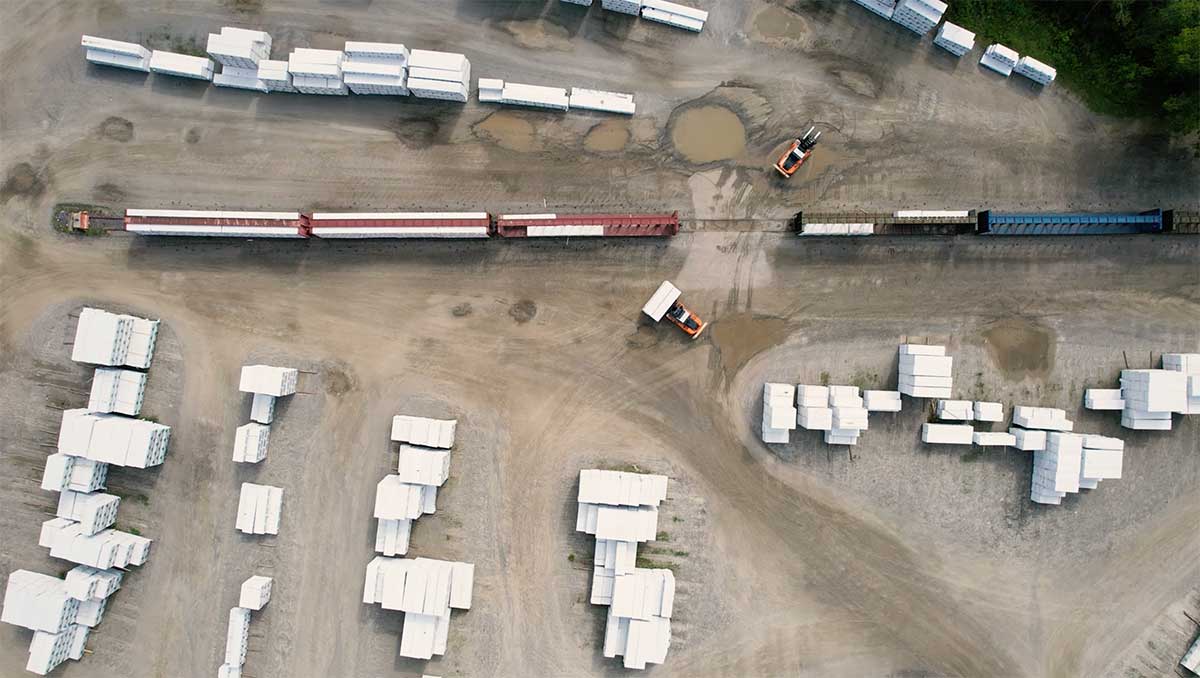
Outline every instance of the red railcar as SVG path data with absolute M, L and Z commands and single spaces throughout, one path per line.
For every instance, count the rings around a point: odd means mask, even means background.
M 494 234 L 506 238 L 539 237 L 663 237 L 677 235 L 679 228 L 678 212 L 649 214 L 583 214 L 579 215 L 549 214 L 500 215 L 495 219 Z

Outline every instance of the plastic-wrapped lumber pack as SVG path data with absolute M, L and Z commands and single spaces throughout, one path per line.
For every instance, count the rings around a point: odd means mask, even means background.
M 324 239 L 415 238 L 457 239 L 462 238 L 489 238 L 490 216 L 485 212 L 317 212 L 310 215 L 309 221 L 312 236 Z
M 938 30 L 933 41 L 935 45 L 959 57 L 963 56 L 971 51 L 974 47 L 975 33 L 948 21 L 942 24 Z
M 762 431 L 761 436 L 764 443 L 789 443 L 789 431 L 796 428 L 798 415 L 793 403 L 795 399 L 795 388 L 792 384 L 770 383 L 765 383 L 763 393 Z
M 250 483 L 242 483 L 240 492 L 236 523 L 236 529 L 246 534 L 261 535 L 266 534 L 277 535 L 280 525 L 283 490 L 277 487 Z
M 446 653 L 451 609 L 469 610 L 472 602 L 474 575 L 474 564 L 421 558 L 407 559 L 378 556 L 367 565 L 364 586 L 363 604 L 380 604 L 383 609 L 405 612 L 401 635 L 400 656 L 427 660 Z
M 896 4 L 891 20 L 922 36 L 926 34 L 937 26 L 947 8 L 947 4 L 938 0 L 901 0 Z
M 897 0 L 854 0 L 854 2 L 862 6 L 872 12 L 887 19 L 891 19 L 894 13 Z
M 674 577 L 670 570 L 636 568 L 636 543 L 656 539 L 658 506 L 666 496 L 668 480 L 667 476 L 588 469 L 580 472 L 576 530 L 597 537 L 590 599 L 592 604 L 610 605 L 602 654 L 608 658 L 622 656 L 625 668 L 644 669 L 647 663 L 664 663 L 670 642 L 670 626 L 675 590 Z
M 863 394 L 864 407 L 870 412 L 899 412 L 902 408 L 901 393 L 897 391 L 871 390 L 865 390 Z M 799 402 L 799 391 L 797 395 Z
M 643 0 L 601 0 L 601 5 L 603 9 L 607 10 L 636 16 L 640 14 L 643 4 Z
M 945 346 L 902 344 L 899 349 L 899 390 L 902 394 L 918 398 L 952 398 L 952 375 L 953 359 L 945 354 Z
M 207 51 L 213 60 L 222 65 L 221 72 L 213 76 L 213 85 L 266 92 L 270 91 L 267 84 L 259 78 L 259 67 L 261 62 L 269 58 L 272 45 L 271 36 L 264 32 L 223 26 L 219 34 L 208 34 Z
M 1175 353 L 1162 355 L 1162 369 L 1183 373 L 1186 378 L 1186 400 L 1184 408 L 1178 412 L 1185 415 L 1200 414 L 1200 354 L 1186 354 Z
M 214 72 L 214 65 L 212 59 L 158 50 L 154 50 L 151 54 L 149 65 L 150 70 L 155 73 L 208 81 L 212 80 Z
M 1024 406 L 1015 406 L 1013 410 L 1013 424 L 1025 428 L 1069 432 L 1073 430 L 1074 423 L 1067 419 L 1065 410 L 1054 408 Z
M 1026 77 L 1043 86 L 1049 85 L 1056 78 L 1056 69 L 1045 64 L 1029 56 L 1023 56 L 1017 62 L 1013 69 L 1013 72 Z
M 500 80 L 501 86 L 500 97 L 496 102 L 509 105 L 516 105 L 564 111 L 568 111 L 570 102 L 566 89 L 562 88 L 516 83 Z M 488 79 L 489 93 L 494 87 L 496 79 Z
M 799 235 L 804 236 L 869 236 L 874 234 L 875 223 L 806 223 L 802 224 Z
M 97 368 L 94 373 L 87 410 L 96 413 L 116 413 L 136 417 L 140 412 L 143 403 L 145 386 L 147 377 L 147 373 L 130 370 L 107 368 Z
M 228 211 L 195 210 L 126 209 L 125 230 L 140 235 L 210 237 L 232 237 L 307 238 L 306 227 L 301 214 L 296 212 Z
M 146 72 L 150 72 L 151 51 L 141 45 L 86 35 L 82 35 L 81 44 L 85 49 L 85 59 L 92 63 Z
M 1006 77 L 1010 75 L 1017 64 L 1019 57 L 1018 53 L 1010 48 L 998 43 L 994 43 L 987 48 L 979 63 L 984 66 Z
M 293 93 L 298 92 L 292 82 L 292 76 L 288 68 L 289 62 L 284 60 L 269 60 L 265 59 L 258 62 L 257 79 L 264 84 L 268 92 L 288 92 Z
M 82 535 L 90 536 L 115 524 L 120 500 L 119 496 L 103 493 L 85 493 L 66 490 L 61 492 L 56 512 L 57 517 L 67 519 L 78 523 Z
M 925 423 L 922 427 L 922 442 L 929 444 L 944 444 L 967 445 L 974 444 L 974 429 L 968 424 L 947 424 Z
M 347 41 L 343 50 L 347 58 L 342 65 L 343 79 L 349 89 L 356 94 L 373 95 L 408 95 L 407 78 L 409 51 L 403 44 Z
M 41 484 L 42 489 L 59 492 L 66 490 L 81 492 L 92 492 L 104 488 L 107 477 L 108 464 L 84 458 L 72 456 L 61 453 L 48 455 Z
M 1086 389 L 1084 403 L 1086 409 L 1093 410 L 1099 410 L 1120 411 L 1125 409 L 1125 402 L 1122 397 L 1120 388 L 1114 389 L 1096 389 Z
M 835 444 L 856 445 L 861 431 L 868 429 L 868 411 L 863 407 L 864 403 L 857 386 L 833 385 L 828 388 L 829 397 L 828 406 L 832 413 L 830 429 L 824 431 L 824 439 L 827 444 Z
M 257 575 L 245 580 L 239 590 L 239 605 L 232 608 L 229 612 L 224 662 L 218 669 L 218 678 L 240 678 L 247 654 L 249 638 L 249 628 L 253 611 L 260 611 L 270 600 L 273 584 L 273 578 Z
M 1191 645 L 1180 661 L 1179 664 L 1193 673 L 1200 675 L 1200 637 L 1198 637 Z
M 1010 446 L 1023 451 L 1040 451 L 1046 449 L 1047 436 L 1047 432 L 1043 430 L 1031 430 L 1014 426 L 1009 428 L 1009 433 L 1013 435 L 1015 441 Z
M 464 54 L 415 49 L 410 52 L 407 86 L 411 95 L 420 98 L 427 98 L 454 101 L 462 103 L 467 102 L 470 85 L 470 63 Z
M 665 0 L 641 0 L 641 18 L 700 33 L 708 17 L 708 12 Z
M 232 461 L 242 463 L 258 463 L 265 459 L 269 443 L 270 433 L 270 426 L 252 422 L 241 426 L 236 429 Z
M 161 464 L 165 460 L 170 434 L 170 427 L 149 421 L 108 414 L 93 414 L 82 408 L 63 411 L 58 441 L 58 452 L 69 456 L 80 457 L 107 464 L 140 468 L 147 468 Z
M 249 365 L 243 367 L 240 374 L 239 391 L 249 393 L 278 397 L 291 395 L 295 393 L 298 380 L 298 372 L 297 368 L 291 368 L 263 365 Z
M 427 447 L 448 449 L 453 447 L 457 420 L 442 420 L 405 415 L 398 415 L 393 417 L 390 437 L 392 441 Z
M 591 6 L 593 0 L 562 0 L 560 1 L 583 6 Z
M 140 369 L 149 368 L 155 346 L 159 322 L 128 315 L 115 314 L 99 309 L 85 307 L 80 313 L 71 355 L 73 361 L 112 367 L 130 367 Z
M 299 92 L 308 94 L 348 96 L 349 90 L 343 81 L 342 64 L 346 56 L 341 51 L 309 48 L 296 48 L 288 57 L 288 70 L 291 75 L 291 85 Z
M 971 421 L 974 417 L 974 409 L 971 401 L 957 400 L 937 400 L 935 412 L 938 419 L 944 420 L 961 421 Z
M 570 108 L 576 108 L 629 115 L 633 115 L 636 110 L 633 94 L 572 87 L 569 99 Z
M 252 400 L 250 418 L 252 422 L 263 424 L 270 424 L 273 422 L 275 406 L 277 397 L 272 395 L 260 393 L 254 393 Z

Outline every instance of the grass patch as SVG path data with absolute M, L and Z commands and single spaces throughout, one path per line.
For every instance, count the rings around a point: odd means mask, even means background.
M 820 385 L 826 387 L 830 385 L 831 377 L 829 373 L 824 371 L 819 374 Z
M 854 375 L 850 381 L 850 384 L 858 388 L 862 391 L 869 390 L 871 387 L 879 382 L 879 374 L 861 371 Z
M 605 462 L 598 465 L 599 470 L 615 471 L 631 473 L 644 473 L 645 471 L 635 464 L 629 463 L 620 464 L 613 462 Z
M 687 557 L 690 555 L 688 551 L 682 550 L 674 550 L 671 554 L 677 557 Z
M 207 58 L 206 41 L 194 35 L 179 35 L 172 33 L 169 27 L 165 26 L 159 30 L 151 33 L 144 37 L 142 41 L 149 48 L 181 54 Z
M 53 205 L 50 219 L 53 230 L 63 233 L 72 233 L 71 222 L 71 212 L 87 211 L 91 216 L 110 217 L 114 216 L 109 208 L 103 206 L 84 203 L 61 202 Z M 104 230 L 97 228 L 81 233 L 85 235 L 100 236 L 105 234 Z
M 672 518 L 672 522 L 679 523 L 685 522 L 683 521 L 685 520 L 678 516 L 673 516 Z
M 142 420 L 154 423 L 160 423 L 157 417 L 150 415 L 143 415 L 139 417 Z
M 128 530 L 129 533 L 134 535 L 137 536 L 141 536 L 141 532 L 137 528 L 131 527 Z
M 646 569 L 667 569 L 674 572 L 676 565 L 671 563 L 655 560 L 640 555 L 636 558 L 635 565 L 636 567 Z
M 570 562 L 574 563 L 576 558 L 574 553 L 570 553 L 567 558 L 569 562 Z
M 134 498 L 137 502 L 145 506 L 149 504 L 149 497 L 143 493 L 138 493 Z
M 659 531 L 656 536 L 656 541 L 670 541 L 670 534 L 665 531 Z

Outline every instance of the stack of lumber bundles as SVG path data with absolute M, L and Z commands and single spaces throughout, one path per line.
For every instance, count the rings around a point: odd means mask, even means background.
M 81 492 L 91 492 L 104 488 L 107 476 L 108 464 L 85 458 L 72 456 L 60 452 L 48 456 L 41 484 L 42 489 L 60 492 L 66 490 Z
M 161 464 L 165 458 L 170 436 L 170 427 L 154 422 L 115 415 L 90 413 L 84 408 L 64 410 L 58 440 L 58 452 L 70 456 L 80 457 L 108 464 L 138 468 L 147 468 Z
M 1069 432 L 1073 430 L 1074 423 L 1066 418 L 1066 413 L 1063 409 L 1041 407 L 1023 406 L 1015 406 L 1013 410 L 1013 424 L 1027 429 L 1036 429 Z
M 80 314 L 72 350 L 72 361 L 111 367 L 130 367 L 138 369 L 148 369 L 153 355 L 160 321 L 115 314 L 99 309 L 85 307 Z
M 401 657 L 429 660 L 435 655 L 444 655 L 447 648 L 448 628 L 452 609 L 470 610 L 473 592 L 474 564 L 421 558 L 407 559 L 378 556 L 369 563 L 366 569 L 363 604 L 379 604 L 384 609 L 404 612 L 400 652 Z
M 61 492 L 56 512 L 57 517 L 67 519 L 78 523 L 82 535 L 90 536 L 115 524 L 120 500 L 118 496 L 99 492 L 87 493 L 65 490 Z
M 934 44 L 959 57 L 963 56 L 971 51 L 974 47 L 975 33 L 957 25 L 947 21 L 940 26 L 934 39 Z
M 633 94 L 572 87 L 569 100 L 570 107 L 582 109 L 633 115 L 636 109 Z
M 1037 503 L 1058 505 L 1066 494 L 1079 491 L 1082 465 L 1082 445 L 1083 437 L 1077 434 L 1054 431 L 1049 434 L 1045 451 L 1035 451 L 1033 475 L 1031 487 L 1031 500 Z
M 989 46 L 980 60 L 980 64 L 1006 77 L 1010 75 L 1017 64 L 1019 57 L 1018 52 L 998 43 Z
M 1056 69 L 1045 64 L 1029 56 L 1023 56 L 1017 62 L 1012 71 L 1026 77 L 1043 86 L 1049 85 L 1056 77 Z
M 881 412 L 899 412 L 902 408 L 901 393 L 897 391 L 871 390 L 865 390 L 863 394 L 864 407 L 870 412 L 880 411 Z
M 968 424 L 947 424 L 925 423 L 922 428 L 922 441 L 931 444 L 946 444 L 969 445 L 974 443 L 974 429 Z
M 802 224 L 800 236 L 869 236 L 874 234 L 875 223 L 847 223 L 839 222 L 837 223 L 806 223 Z
M 343 80 L 342 66 L 345 56 L 342 51 L 306 48 L 296 48 L 288 57 L 288 71 L 291 75 L 291 85 L 296 91 L 307 94 L 332 95 L 345 96 L 350 92 Z
M 298 92 L 292 81 L 292 75 L 289 70 L 289 62 L 284 60 L 273 60 L 263 59 L 258 63 L 257 78 L 266 88 L 270 92 Z
M 347 59 L 342 63 L 343 79 L 348 88 L 356 94 L 371 95 L 408 95 L 409 91 L 407 86 L 409 51 L 403 44 L 347 41 L 344 50 Z
M 146 72 L 150 72 L 150 65 L 151 51 L 141 45 L 86 35 L 82 35 L 81 44 L 85 49 L 85 59 L 92 63 Z
M 266 534 L 277 535 L 280 523 L 283 489 L 278 487 L 242 482 L 236 521 L 236 529 L 246 534 L 261 535 Z
M 464 54 L 415 49 L 410 52 L 407 86 L 410 94 L 416 97 L 446 100 L 465 103 L 468 99 L 471 64 Z
M 12 571 L 8 579 L 0 621 L 33 630 L 26 670 L 44 676 L 67 659 L 81 660 L 89 631 L 101 621 L 108 597 L 119 588 L 122 576 L 118 572 L 78 566 L 68 572 L 64 579 L 25 570 Z
M 252 611 L 259 611 L 269 602 L 273 584 L 273 578 L 257 575 L 245 580 L 239 590 L 239 605 L 232 608 L 229 612 L 224 662 L 218 669 L 218 678 L 240 678 L 247 654 L 249 637 L 249 628 Z
M 919 398 L 952 398 L 952 375 L 953 359 L 945 354 L 945 346 L 902 344 L 899 349 L 899 391 L 903 394 Z
M 670 642 L 670 626 L 675 590 L 674 576 L 670 570 L 636 568 L 636 543 L 656 539 L 658 506 L 666 496 L 667 476 L 590 469 L 581 471 L 576 530 L 595 535 L 597 539 L 590 601 L 594 604 L 609 605 L 603 650 L 604 657 L 622 656 L 625 668 L 644 669 L 647 663 L 664 663 Z
M 259 76 L 259 68 L 261 63 L 269 58 L 272 45 L 271 36 L 264 32 L 223 26 L 219 34 L 208 34 L 207 51 L 213 60 L 222 65 L 221 72 L 213 77 L 213 85 L 266 92 L 270 91 L 269 87 Z
M 1162 356 L 1162 369 L 1183 373 L 1186 377 L 1186 401 L 1183 408 L 1179 412 L 1185 415 L 1200 414 L 1200 354 L 1167 353 Z
M 398 414 L 392 419 L 391 440 L 401 443 L 396 474 L 388 475 L 377 484 L 374 515 L 378 520 L 375 550 L 387 556 L 403 555 L 408 552 L 412 523 L 422 515 L 435 513 L 437 491 L 448 479 L 452 448 L 456 429 L 457 420 L 442 420 Z
M 640 14 L 644 0 L 601 0 L 602 9 L 636 16 Z
M 97 368 L 94 373 L 87 410 L 96 413 L 117 413 L 136 417 L 140 412 L 143 402 L 147 373 L 132 370 L 105 368 Z
M 1125 403 L 1122 397 L 1120 388 L 1114 389 L 1093 389 L 1085 389 L 1085 408 L 1092 410 L 1108 410 L 1119 411 L 1125 409 Z
M 235 434 L 233 462 L 257 463 L 266 458 L 270 436 L 270 424 L 273 420 L 276 399 L 295 394 L 298 381 L 298 369 L 265 365 L 243 365 L 239 379 L 239 391 L 253 395 L 250 416 L 251 422 L 237 428 Z
M 792 384 L 770 383 L 764 383 L 762 429 L 761 436 L 764 443 L 789 443 L 789 431 L 795 429 L 797 425 L 797 412 L 793 404 L 795 397 L 795 388 Z
M 1123 427 L 1138 430 L 1170 430 L 1172 425 L 1172 413 L 1189 411 L 1188 375 L 1180 371 L 1157 369 L 1141 370 L 1122 370 L 1120 378 L 1122 397 L 1125 403 L 1121 422 Z
M 1085 434 L 1082 438 L 1082 456 L 1080 478 L 1080 488 L 1095 489 L 1102 479 L 1120 479 L 1122 471 L 1124 443 L 1121 439 L 1097 435 Z
M 887 19 L 891 19 L 894 13 L 897 0 L 855 0 L 853 1 L 872 12 Z
M 937 26 L 947 8 L 947 4 L 938 0 L 900 0 L 896 5 L 891 20 L 922 36 L 926 34 Z
M 152 540 L 140 536 L 112 529 L 104 529 L 92 535 L 87 535 L 81 525 L 67 518 L 55 518 L 42 523 L 38 545 L 50 549 L 50 556 L 99 569 L 122 568 L 144 565 L 148 557 Z

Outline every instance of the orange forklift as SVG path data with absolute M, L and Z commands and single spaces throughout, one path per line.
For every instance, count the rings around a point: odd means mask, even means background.
M 707 326 L 699 317 L 680 302 L 681 291 L 668 281 L 664 281 L 647 303 L 643 307 L 643 312 L 657 322 L 661 321 L 665 317 L 678 327 L 693 340 L 699 337 Z
M 792 141 L 786 152 L 774 165 L 775 169 L 786 178 L 792 177 L 795 173 L 811 155 L 822 132 L 814 132 L 815 126 L 809 129 L 804 135 Z

